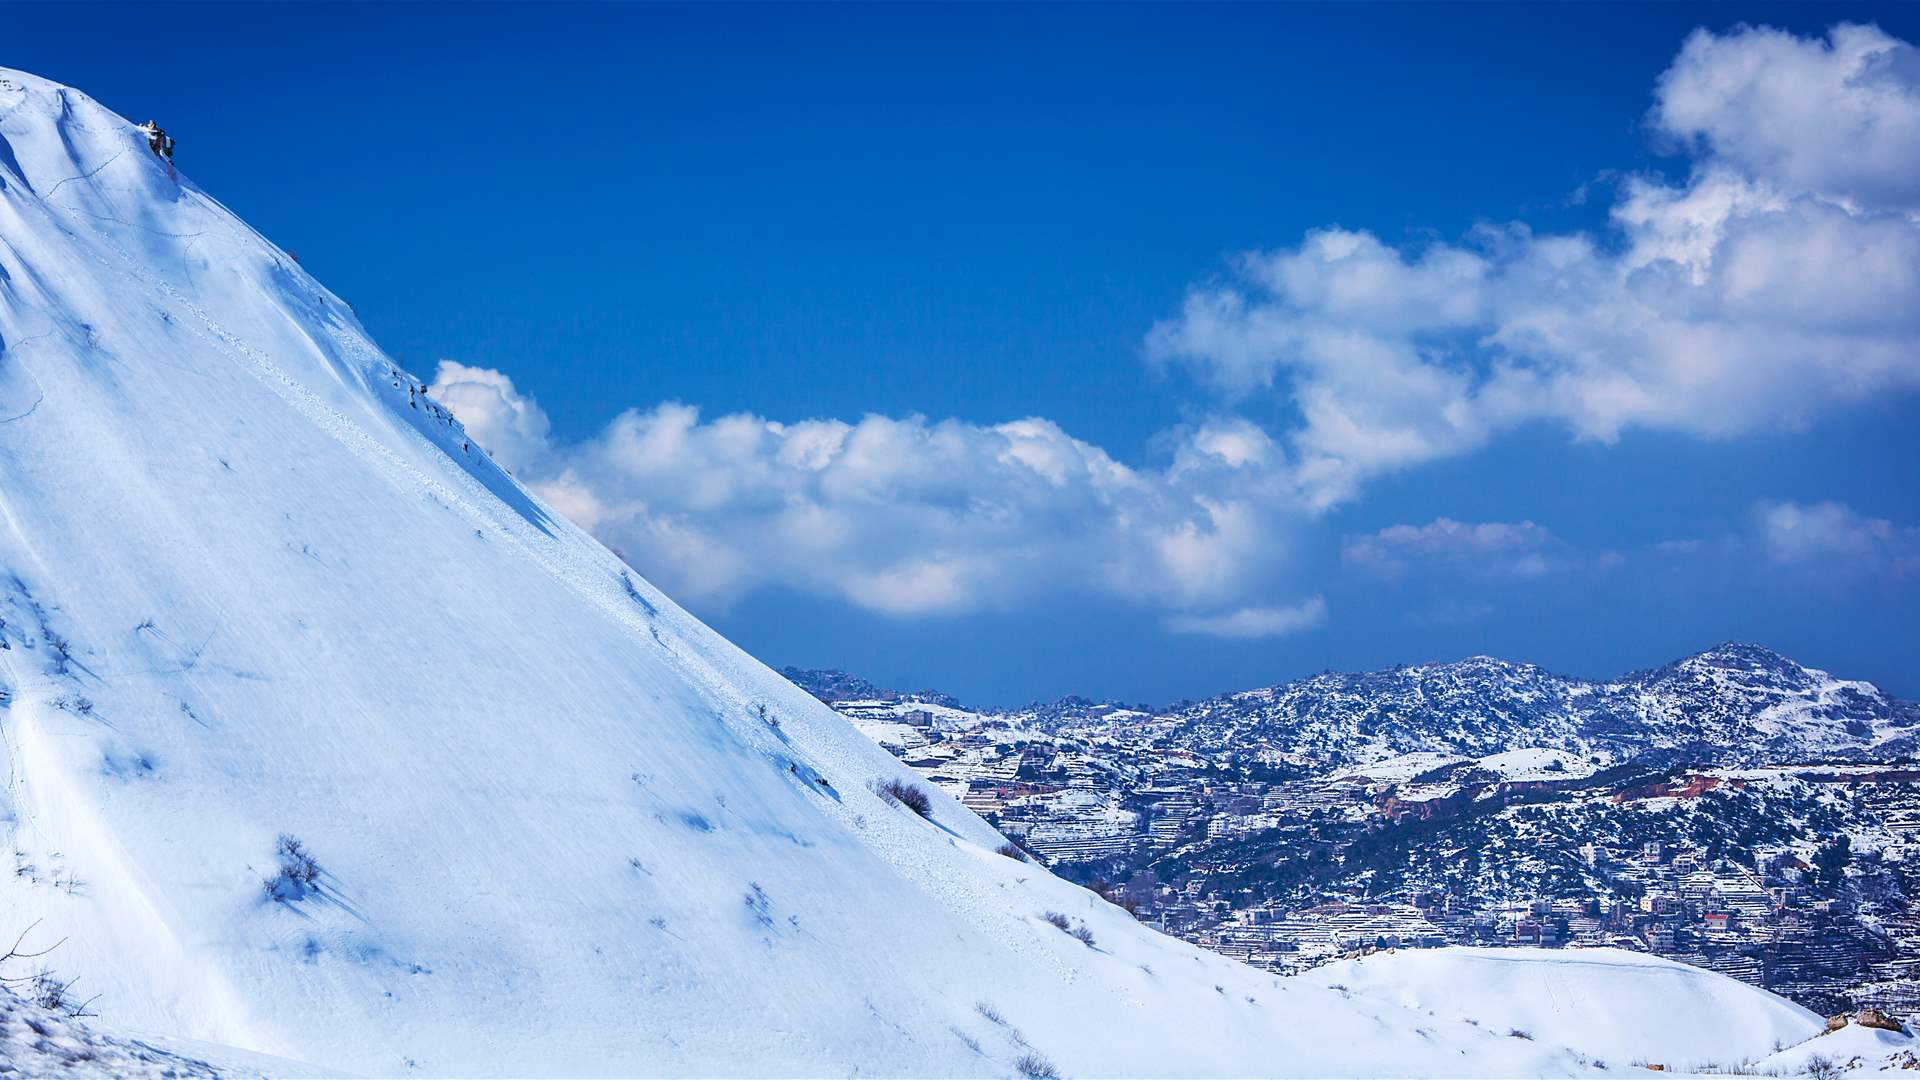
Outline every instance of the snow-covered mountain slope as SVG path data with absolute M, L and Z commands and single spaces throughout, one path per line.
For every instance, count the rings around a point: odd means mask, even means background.
M 1302 980 L 1394 1001 L 1435 1021 L 1452 1019 L 1496 1028 L 1507 1037 L 1567 1044 L 1592 1062 L 1621 1066 L 1655 1064 L 1682 1072 L 1719 1072 L 1748 1060 L 1754 1046 L 1795 1045 L 1824 1032 L 1824 1020 L 1811 1012 L 1757 988 L 1661 958 L 1613 949 L 1590 949 L 1566 955 L 1555 965 L 1530 962 L 1539 952 L 1520 948 L 1446 949 L 1379 954 L 1324 966 L 1298 977 Z M 1703 1023 L 1705 1014 L 1720 1020 Z
M 1368 764 L 1416 752 L 1478 758 L 1521 750 L 1558 750 L 1602 765 L 1662 751 L 1693 763 L 1733 765 L 1848 757 L 1887 760 L 1920 752 L 1920 705 L 1887 696 L 1870 683 L 1840 679 L 1753 645 L 1728 643 L 1659 668 L 1598 682 L 1559 675 L 1534 665 L 1485 657 L 1354 674 L 1331 672 L 1276 686 L 1230 694 L 1167 709 L 1174 743 L 1206 753 L 1222 747 L 1257 747 L 1263 755 L 1309 763 Z M 1076 728 L 1104 723 L 1100 709 L 1054 709 L 1044 717 L 1054 726 Z
M 520 488 L 370 342 L 350 310 L 284 254 L 151 154 L 132 125 L 75 91 L 0 69 L 0 828 L 14 867 L 0 878 L 0 931 L 37 924 L 31 945 L 66 939 L 49 960 L 95 993 L 102 1022 L 376 1075 L 713 1074 L 743 1075 L 1306 1074 L 1543 1075 L 1583 1068 L 1576 1051 L 1410 1010 L 1387 994 L 1290 984 L 1152 933 L 1092 894 L 995 852 L 1000 836 L 938 791 L 925 820 L 871 790 L 913 776 L 830 711 L 711 632 Z M 1751 1002 L 1687 995 L 1703 1024 L 1739 1025 Z

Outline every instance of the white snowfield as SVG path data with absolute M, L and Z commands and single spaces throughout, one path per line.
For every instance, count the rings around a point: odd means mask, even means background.
M 1363 765 L 1343 767 L 1330 774 L 1331 778 L 1378 783 L 1404 784 L 1424 774 L 1450 766 L 1470 764 L 1475 771 L 1487 774 L 1487 778 L 1507 782 L 1573 780 L 1592 775 L 1597 769 L 1592 763 L 1570 752 L 1548 748 L 1527 747 L 1476 758 L 1431 752 L 1418 752 L 1386 758 Z
M 1539 951 L 1520 948 L 1448 949 L 1375 955 L 1323 966 L 1297 976 L 1295 981 L 1345 988 L 1356 995 L 1384 999 L 1437 1019 L 1477 1023 L 1511 1037 L 1567 1045 L 1594 1063 L 1615 1066 L 1658 1064 L 1677 1072 L 1722 1072 L 1778 1045 L 1797 1045 L 1824 1030 L 1824 1024 L 1805 1009 L 1765 991 L 1713 973 L 1660 958 L 1613 949 L 1588 949 L 1558 953 L 1553 962 L 1538 962 Z
M 149 1032 L 367 1075 L 1011 1076 L 1049 1062 L 1064 1075 L 1566 1075 L 1671 1052 L 1682 1016 L 1721 1053 L 1757 1056 L 1820 1027 L 1809 1013 L 1717 977 L 1652 963 L 1443 953 L 1369 961 L 1349 991 L 1276 978 L 1155 934 L 1089 893 L 994 852 L 1002 838 L 939 791 L 927 821 L 870 791 L 876 780 L 915 778 L 827 709 L 710 631 L 507 477 L 371 343 L 350 310 L 286 255 L 150 153 L 133 125 L 70 88 L 0 69 L 0 827 L 12 865 L 0 874 L 0 933 L 36 926 L 28 945 L 65 941 L 47 960 L 92 996 L 104 1030 Z M 1538 986 L 1554 986 L 1604 1037 L 1542 1017 Z M 318 871 L 280 879 L 276 837 L 297 837 Z M 1091 932 L 1091 945 L 1045 921 L 1050 911 Z

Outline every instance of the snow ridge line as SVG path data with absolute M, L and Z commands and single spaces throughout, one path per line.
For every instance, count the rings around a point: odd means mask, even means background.
M 316 395 L 266 355 L 224 327 L 205 310 L 179 292 L 172 284 L 147 274 L 129 254 L 91 222 L 81 222 L 126 265 L 123 273 L 154 291 L 158 291 L 189 314 L 201 325 L 189 328 L 219 351 L 246 367 L 296 411 L 344 445 L 360 459 L 375 465 L 399 491 L 414 493 L 426 492 L 446 505 L 459 508 L 472 524 L 493 527 L 494 531 L 515 541 L 557 578 L 566 579 L 550 561 L 539 556 L 509 523 L 484 512 L 470 499 L 472 492 L 459 492 L 402 459 L 394 451 Z M 418 432 L 409 432 L 415 438 L 428 443 Z M 635 620 L 621 620 L 636 629 Z M 78 215 L 77 209 L 61 207 Z M 436 454 L 441 450 L 427 443 Z
M 588 559 L 578 557 L 565 566 L 547 549 L 561 546 L 561 540 L 532 537 L 533 528 L 525 522 L 487 513 L 480 506 L 495 499 L 464 469 L 456 469 L 466 491 L 458 491 L 417 468 L 306 387 L 266 355 L 230 331 L 170 283 L 150 274 L 88 215 L 61 205 L 125 265 L 122 273 L 173 302 L 201 324 L 188 328 L 249 371 L 290 406 L 379 472 L 401 493 L 427 493 L 477 526 L 489 527 L 553 578 L 634 634 L 650 640 L 649 625 L 611 585 L 618 575 L 611 566 L 593 566 Z M 722 701 L 709 698 L 716 714 L 742 744 L 764 753 L 777 749 L 766 735 L 739 719 L 749 704 L 744 700 Z M 704 688 L 729 685 L 708 658 L 660 644 L 671 659 L 694 675 L 690 684 Z M 364 364 L 370 360 L 400 366 L 330 321 L 328 334 Z M 523 492 L 549 513 L 557 528 L 586 540 L 586 535 L 523 488 Z M 416 430 L 401 424 L 393 428 L 443 458 L 445 452 Z M 669 605 L 681 621 L 691 618 L 647 582 L 657 609 Z M 608 583 L 597 589 L 589 587 L 590 571 L 603 571 Z M 300 276 L 323 296 L 332 296 L 303 272 Z

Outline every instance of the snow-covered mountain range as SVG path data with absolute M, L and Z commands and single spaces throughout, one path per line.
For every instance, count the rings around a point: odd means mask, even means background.
M 1365 763 L 1417 752 L 1474 758 L 1545 747 L 1603 765 L 1663 750 L 1696 764 L 1758 764 L 1839 758 L 1889 760 L 1913 755 L 1920 746 L 1920 705 L 1888 696 L 1870 683 L 1837 678 L 1752 644 L 1727 643 L 1663 666 L 1601 682 L 1559 675 L 1534 665 L 1485 657 L 1354 674 L 1329 672 L 1275 686 L 1238 692 L 1155 711 L 1172 718 L 1176 744 L 1212 752 L 1234 747 L 1272 759 L 1318 764 Z M 1061 705 L 1029 710 L 1051 725 L 1066 728 L 1097 727 L 1108 710 L 1073 698 Z
M 370 340 L 346 303 L 149 150 L 134 125 L 73 89 L 0 69 L 0 829 L 13 872 L 0 876 L 0 931 L 24 931 L 64 979 L 79 979 L 101 1024 L 373 1075 L 1404 1075 L 1561 1075 L 1689 1054 L 1692 1029 L 1724 1033 L 1715 1054 L 1757 1056 L 1821 1029 L 1807 1010 L 1712 974 L 1627 954 L 1577 963 L 1491 955 L 1461 959 L 1448 1002 L 1395 981 L 1396 957 L 1378 957 L 1355 987 L 1279 979 L 1156 934 L 1093 894 L 997 851 L 1003 838 L 951 797 L 928 790 L 924 815 L 884 792 L 917 779 L 840 718 L 709 630 L 516 484 Z M 1601 1044 L 1565 1035 L 1579 1016 L 1626 1015 L 1650 1000 L 1688 1024 L 1624 1023 Z M 1506 1018 L 1541 1007 L 1524 971 L 1546 976 L 1567 1023 L 1523 1033 Z M 11 1039 L 0 1050 L 36 1072 L 81 1034 Z

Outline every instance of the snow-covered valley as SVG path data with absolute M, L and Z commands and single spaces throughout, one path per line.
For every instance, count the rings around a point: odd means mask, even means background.
M 1282 979 L 1157 934 L 1090 892 L 998 852 L 1004 837 L 855 731 L 844 719 L 718 636 L 519 486 L 371 342 L 350 309 L 285 254 L 150 152 L 135 126 L 72 89 L 0 69 L 0 813 L 12 872 L 0 876 L 0 925 L 91 998 L 95 1022 L 123 1049 L 141 1032 L 233 1053 L 179 1052 L 225 1071 L 376 1075 L 1574 1075 L 1670 1057 L 1689 1029 L 1715 1033 L 1717 1058 L 1757 1058 L 1821 1032 L 1819 1016 L 1731 980 L 1638 956 L 1613 963 L 1459 952 L 1368 959 L 1363 980 Z M 8 1005 L 0 1052 L 24 1071 L 121 1071 L 133 1057 L 91 1054 L 61 1016 L 33 1018 Z M 891 782 L 927 792 L 924 817 L 880 790 Z M 1628 1018 L 1686 1016 L 1691 1029 Z

